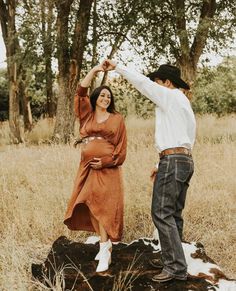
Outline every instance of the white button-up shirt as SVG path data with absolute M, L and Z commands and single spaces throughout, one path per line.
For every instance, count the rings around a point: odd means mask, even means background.
M 192 150 L 194 144 L 196 131 L 196 122 L 192 108 L 188 99 L 180 89 L 170 89 L 160 85 L 152 81 L 147 77 L 125 66 L 118 64 L 115 70 L 131 83 L 133 86 L 145 96 L 149 98 L 156 105 L 155 112 L 156 116 L 155 133 L 155 144 L 158 150 L 162 151 L 169 148 L 180 147 L 184 147 Z

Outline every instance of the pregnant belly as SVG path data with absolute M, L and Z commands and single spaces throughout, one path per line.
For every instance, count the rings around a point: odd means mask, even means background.
M 96 139 L 91 141 L 90 140 L 87 144 L 83 144 L 82 147 L 81 156 L 82 154 L 82 160 L 87 161 L 92 159 L 95 157 L 100 158 L 104 156 L 110 155 L 112 154 L 114 150 L 114 146 L 105 140 L 100 140 Z

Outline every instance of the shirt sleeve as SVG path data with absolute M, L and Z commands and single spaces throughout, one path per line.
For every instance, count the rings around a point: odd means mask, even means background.
M 102 168 L 113 167 L 122 165 L 125 160 L 126 156 L 127 146 L 127 138 L 126 129 L 124 121 L 124 120 L 122 117 L 118 131 L 118 142 L 116 146 L 112 155 L 102 157 L 101 160 L 102 164 Z
M 167 96 L 171 94 L 171 89 L 167 88 L 156 83 L 152 81 L 147 77 L 140 73 L 123 65 L 117 64 L 117 65 L 115 70 L 131 83 L 138 91 L 148 98 L 154 103 L 158 106 L 164 111 L 168 109 L 168 104 L 170 100 L 169 96 Z
M 74 111 L 77 118 L 79 118 L 80 122 L 80 126 L 82 126 L 82 125 L 92 111 L 92 109 L 89 98 L 87 94 L 88 88 L 83 87 L 79 85 L 77 89 L 77 91 L 74 98 Z

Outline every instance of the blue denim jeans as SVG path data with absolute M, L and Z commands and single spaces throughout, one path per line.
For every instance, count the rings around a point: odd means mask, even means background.
M 152 218 L 155 225 L 158 230 L 162 252 L 162 258 L 164 265 L 164 270 L 171 275 L 172 275 L 177 279 L 186 279 L 187 275 L 187 266 L 181 242 L 183 229 L 183 224 L 182 211 L 184 208 L 187 190 L 189 186 L 189 182 L 194 172 L 194 165 L 192 157 L 182 154 L 175 154 L 173 155 L 167 155 L 160 159 L 158 170 L 154 183 L 152 203 Z

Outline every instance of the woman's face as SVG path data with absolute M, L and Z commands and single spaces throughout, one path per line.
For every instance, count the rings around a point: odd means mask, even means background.
M 100 93 L 96 102 L 96 106 L 97 106 L 103 109 L 107 109 L 109 106 L 111 102 L 111 96 L 110 92 L 106 89 L 104 89 L 106 88 L 102 89 Z

